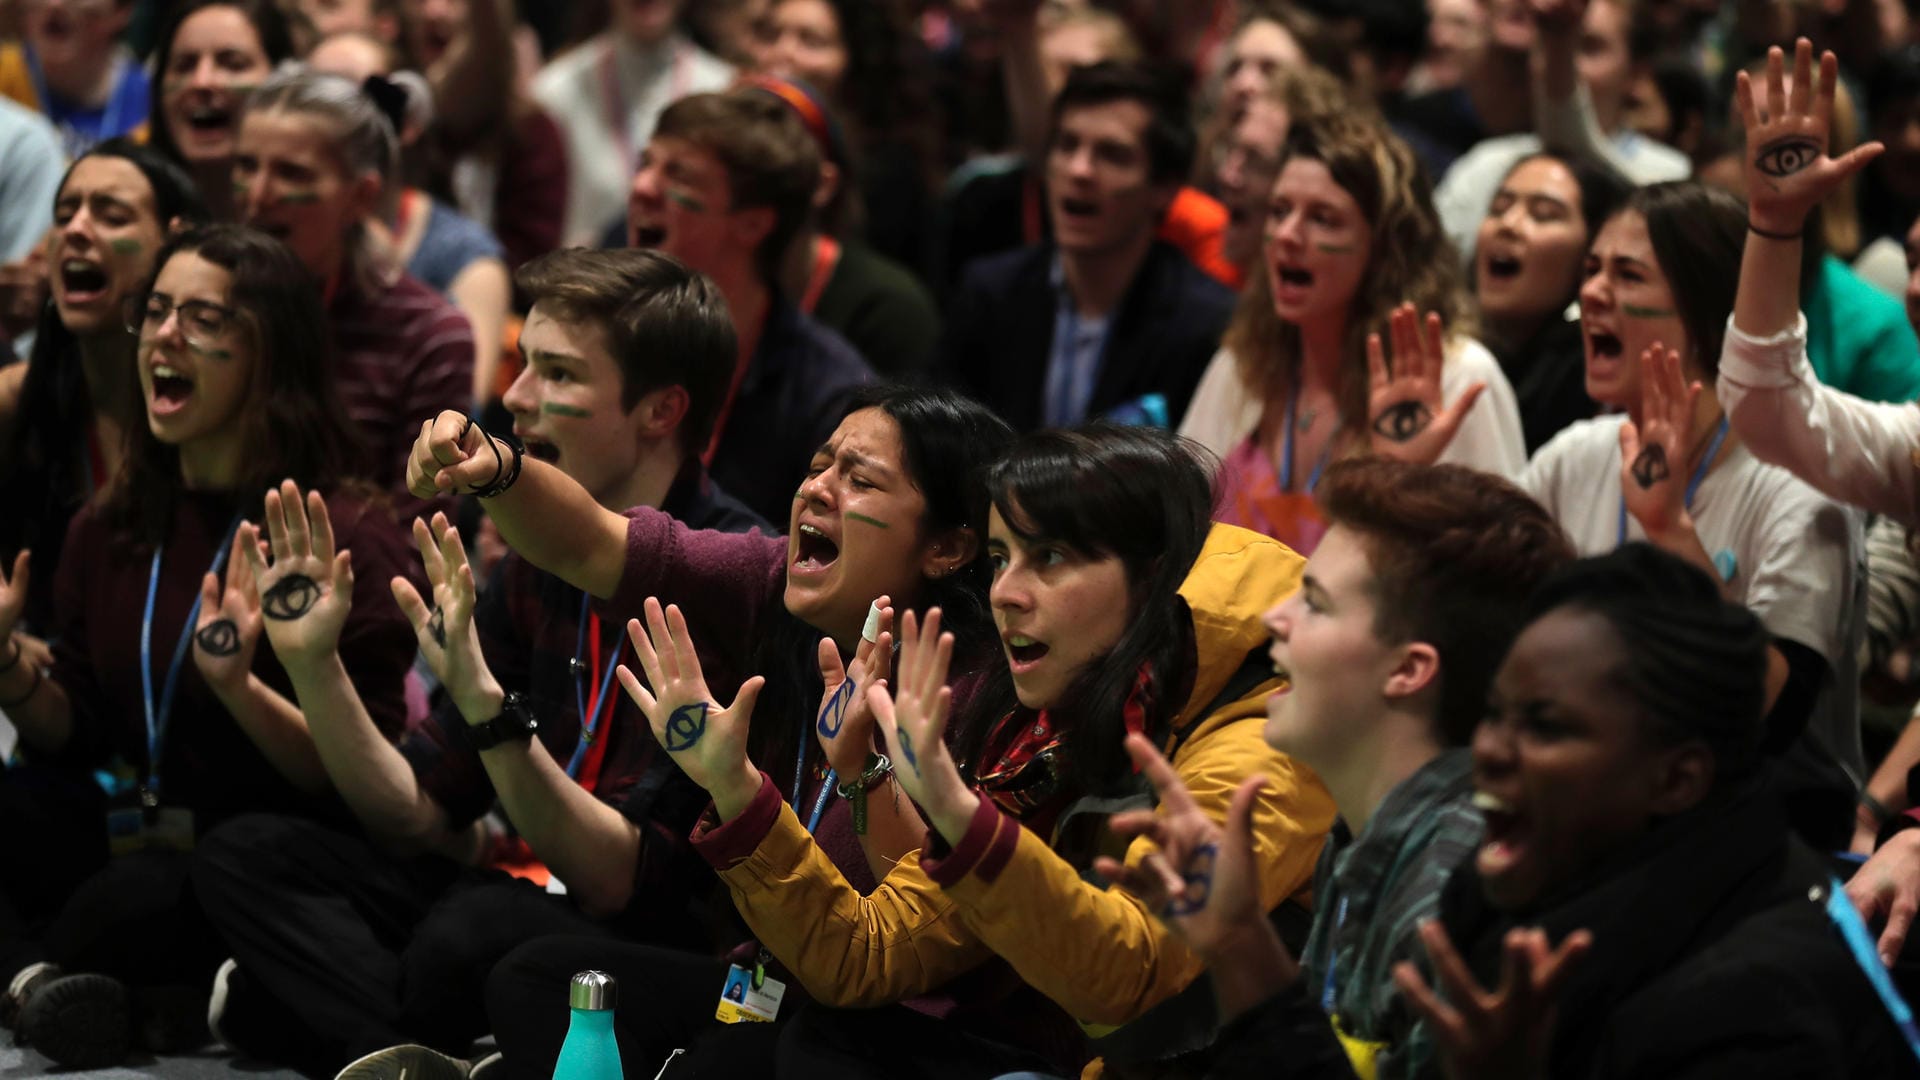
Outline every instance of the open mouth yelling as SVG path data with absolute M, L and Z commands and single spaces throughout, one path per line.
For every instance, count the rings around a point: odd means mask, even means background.
M 80 304 L 98 300 L 105 296 L 109 282 L 108 276 L 101 265 L 84 259 L 69 257 L 60 262 L 59 275 L 62 297 L 69 304 Z
M 515 433 L 523 442 L 526 454 L 545 463 L 558 465 L 560 457 L 560 450 L 556 445 L 537 436 Z
M 1058 210 L 1064 219 L 1084 221 L 1089 220 L 1098 215 L 1099 205 L 1092 200 L 1080 199 L 1069 196 L 1062 196 L 1058 202 Z
M 1495 878 L 1509 871 L 1525 853 L 1528 830 L 1526 820 L 1510 802 L 1482 790 L 1472 797 L 1473 805 L 1481 811 L 1486 827 L 1482 844 L 1476 855 L 1476 866 L 1484 878 Z
M 1623 344 L 1618 336 L 1606 330 L 1589 328 L 1587 332 L 1588 351 L 1591 358 L 1608 361 L 1617 361 L 1623 353 Z
M 1023 675 L 1032 670 L 1045 656 L 1050 650 L 1050 646 L 1025 635 L 1008 633 L 1003 636 L 1003 644 L 1008 657 L 1011 670 L 1015 676 Z
M 178 412 L 186 406 L 194 391 L 194 383 L 190 376 L 164 362 L 155 362 L 150 369 L 151 388 L 150 395 L 150 409 L 156 417 L 168 416 Z
M 1523 265 L 1520 259 L 1508 253 L 1490 254 L 1484 261 L 1484 273 L 1488 281 L 1498 283 L 1508 283 L 1518 279 L 1522 273 Z
M 789 572 L 805 575 L 823 573 L 836 562 L 840 554 L 838 544 L 825 532 L 812 524 L 800 524 L 795 531 L 793 539 L 793 552 L 790 562 Z

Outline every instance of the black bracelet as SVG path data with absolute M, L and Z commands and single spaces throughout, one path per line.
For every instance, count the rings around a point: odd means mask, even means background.
M 1789 233 L 1774 232 L 1762 229 L 1754 225 L 1749 220 L 1748 227 L 1749 231 L 1761 237 L 1778 241 L 1798 241 L 1803 239 L 1804 231 Z
M 0 701 L 0 709 L 10 709 L 25 703 L 36 694 L 44 679 L 44 671 L 38 667 L 31 667 L 34 674 L 34 680 L 26 692 L 18 698 L 10 701 Z
M 501 457 L 498 444 L 503 442 L 512 453 L 512 461 L 510 466 L 502 464 L 488 484 L 472 493 L 482 499 L 495 497 L 509 490 L 518 479 L 522 470 L 525 450 L 523 442 L 511 434 L 489 435 L 489 441 L 493 446 L 497 458 Z
M 14 646 L 14 657 L 3 666 L 0 666 L 0 675 L 11 671 L 20 661 L 23 655 L 23 650 L 13 634 L 9 634 L 6 640 Z
M 1858 795 L 1857 806 L 1866 810 L 1876 826 L 1884 825 L 1887 820 L 1894 816 L 1894 812 L 1864 789 Z

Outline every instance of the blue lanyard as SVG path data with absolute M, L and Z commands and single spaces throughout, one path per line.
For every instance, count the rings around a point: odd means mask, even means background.
M 575 656 L 572 666 L 576 693 L 577 713 L 580 724 L 580 735 L 566 770 L 571 779 L 578 779 L 578 772 L 596 735 L 599 717 L 606 704 L 620 653 L 624 645 L 624 639 L 616 641 L 614 651 L 600 679 L 598 696 L 594 700 L 593 710 L 589 713 L 581 671 L 585 664 L 590 597 L 583 589 L 581 600 Z
M 1825 912 L 1846 943 L 1856 963 L 1864 972 L 1916 1058 L 1920 1058 L 1920 1030 L 1916 1025 L 1911 1009 L 1892 986 L 1886 967 L 1875 951 L 1873 939 L 1837 878 L 1829 877 Z
M 1281 491 L 1293 492 L 1293 482 L 1295 434 L 1295 418 L 1301 386 L 1300 374 L 1296 371 L 1291 384 L 1288 408 L 1283 421 L 1283 449 L 1279 480 Z M 1323 447 L 1309 476 L 1305 491 L 1310 494 L 1315 490 L 1329 459 L 1330 453 L 1339 430 L 1337 426 Z
M 1691 510 L 1696 493 L 1721 448 L 1729 429 L 1728 419 L 1722 416 L 1703 457 L 1689 481 L 1684 496 L 1684 505 Z M 1627 540 L 1627 512 L 1624 494 L 1620 499 L 1618 545 L 1624 545 Z
M 812 724 L 808 723 L 802 730 L 796 762 L 792 792 L 792 805 L 797 816 L 799 814 L 805 763 L 809 741 L 812 736 Z M 837 774 L 830 767 L 813 806 L 807 826 L 808 833 L 815 833 L 822 818 L 827 801 L 835 786 Z
M 92 133 L 82 132 L 73 115 L 87 110 L 71 110 L 60 125 L 68 129 L 62 142 L 67 142 L 69 152 L 77 156 L 78 140 L 83 139 L 89 145 L 120 133 L 118 127 L 124 104 L 126 61 L 124 55 L 115 57 L 109 100 L 101 109 L 101 120 Z M 55 103 L 37 56 L 31 48 L 23 48 L 31 82 L 42 112 L 51 117 L 55 111 Z
M 157 705 L 154 692 L 151 641 L 157 592 L 164 549 L 163 545 L 157 545 L 152 557 L 141 634 L 141 669 L 148 755 L 143 794 L 157 799 L 160 788 L 160 757 L 180 673 L 196 627 L 201 601 L 198 588 L 181 630 Z M 222 572 L 232 539 L 241 519 L 237 514 L 219 545 L 208 572 L 217 576 Z

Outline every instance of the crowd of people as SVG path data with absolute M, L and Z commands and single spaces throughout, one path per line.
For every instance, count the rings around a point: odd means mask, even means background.
M 1580 0 L 606 0 L 0 0 L 0 911 L 0 1026 L 55 1064 L 88 1069 L 221 1045 L 244 1059 L 350 1080 L 553 1076 L 576 972 L 612 975 L 616 1041 L 628 1075 L 836 1077 L 1920 1077 L 1920 712 L 1920 9 L 1911 4 Z

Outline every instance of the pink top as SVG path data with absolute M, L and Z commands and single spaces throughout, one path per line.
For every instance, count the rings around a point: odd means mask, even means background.
M 1304 557 L 1313 553 L 1328 527 L 1309 490 L 1283 491 L 1273 460 L 1259 445 L 1257 431 L 1238 442 L 1223 458 L 1218 475 L 1218 500 L 1214 520 L 1255 530 L 1276 539 Z M 1297 489 L 1308 487 L 1308 476 L 1295 476 Z

